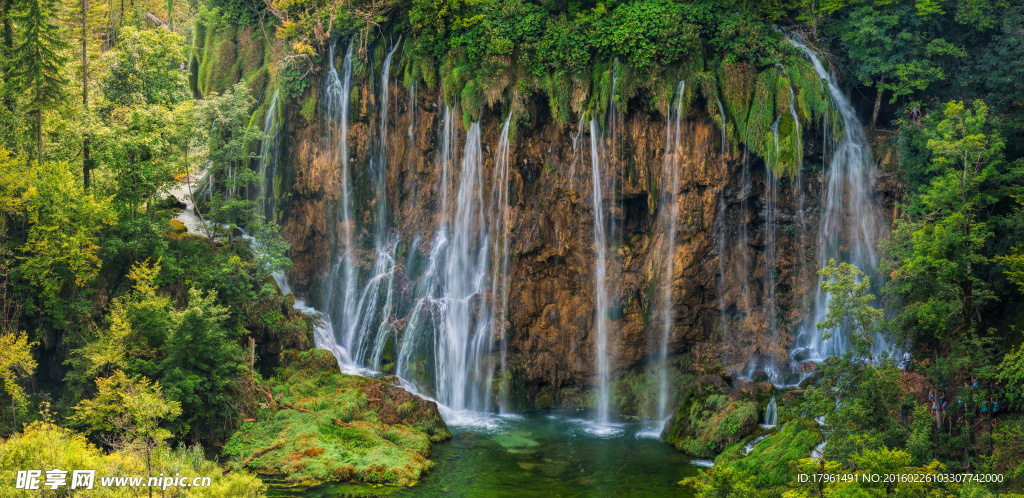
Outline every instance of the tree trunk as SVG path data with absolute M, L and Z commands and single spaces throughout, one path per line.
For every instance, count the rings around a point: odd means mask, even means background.
M 43 136 L 42 127 L 42 109 L 36 109 L 36 121 L 37 143 L 37 161 L 40 165 L 43 159 L 42 155 L 43 141 L 42 134 Z
M 14 47 L 13 29 L 10 12 L 12 6 L 13 0 L 6 0 L 3 4 L 3 10 L 0 16 L 3 20 L 2 29 L 2 35 L 3 47 L 0 56 L 9 56 Z M 14 110 L 14 103 L 13 94 L 5 95 L 3 104 L 9 110 Z M 2 80 L 5 84 L 10 81 L 9 72 L 11 71 L 5 69 Z
M 811 0 L 810 4 L 811 10 L 811 14 L 812 34 L 814 39 L 817 40 L 817 27 L 815 10 L 815 6 L 816 0 Z
M 871 121 L 871 126 L 873 129 L 876 125 L 877 119 L 879 113 L 882 96 L 884 92 L 883 81 L 879 81 L 878 86 L 877 84 L 878 89 L 876 94 L 876 98 L 874 104 Z
M 82 0 L 81 23 L 82 77 L 82 96 L 83 118 L 86 118 L 88 111 L 88 68 L 87 45 L 87 15 L 89 4 L 89 0 Z M 91 157 L 91 146 L 89 134 L 86 132 L 83 136 L 83 183 L 86 190 L 90 189 L 90 172 L 92 164 Z

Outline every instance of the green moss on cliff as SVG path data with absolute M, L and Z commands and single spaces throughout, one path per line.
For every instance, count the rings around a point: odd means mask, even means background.
M 735 124 L 733 138 L 735 142 L 740 142 L 744 140 L 744 133 L 747 127 L 747 121 L 750 115 L 750 109 L 754 94 L 754 87 L 757 74 L 752 65 L 740 63 L 736 64 L 724 64 L 718 71 L 718 77 L 721 88 L 722 99 L 728 115 L 728 120 Z
M 194 75 L 194 89 L 199 91 L 201 95 L 223 92 L 241 80 L 247 83 L 252 94 L 257 96 L 270 81 L 270 62 L 266 41 L 262 35 L 254 32 L 252 28 L 239 28 L 231 25 L 209 26 L 199 23 L 193 45 L 193 50 L 199 62 L 198 69 Z
M 434 465 L 429 459 L 431 444 L 451 437 L 433 402 L 426 401 L 383 381 L 341 374 L 332 354 L 323 350 L 284 353 L 283 366 L 268 384 L 274 400 L 258 412 L 255 420 L 243 425 L 228 442 L 223 453 L 232 458 L 231 465 L 248 467 L 262 472 L 287 473 L 292 481 L 309 482 L 349 479 L 376 483 L 407 485 L 414 483 Z
M 769 150 L 774 148 L 774 140 L 772 134 L 771 127 L 776 115 L 774 99 L 776 78 L 775 70 L 770 68 L 765 70 L 758 74 L 755 80 L 753 97 L 749 115 L 747 128 L 744 132 L 745 139 L 751 152 L 761 157 L 768 157 Z

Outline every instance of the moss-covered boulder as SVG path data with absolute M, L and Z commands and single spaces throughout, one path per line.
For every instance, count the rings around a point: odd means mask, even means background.
M 755 401 L 733 399 L 724 394 L 709 394 L 700 396 L 694 391 L 689 391 L 671 419 L 663 435 L 664 440 L 679 450 L 698 457 L 712 457 L 753 432 L 757 426 L 758 416 L 758 407 Z
M 396 485 L 412 485 L 434 466 L 429 457 L 432 444 L 452 437 L 433 402 L 425 400 L 387 382 L 339 373 L 334 355 L 324 349 L 304 352 L 288 351 L 283 353 L 282 366 L 268 384 L 273 400 L 267 400 L 254 419 L 244 424 L 228 441 L 224 453 L 232 459 L 232 465 L 245 467 L 262 472 L 287 474 L 290 480 L 309 484 L 331 480 L 347 480 Z

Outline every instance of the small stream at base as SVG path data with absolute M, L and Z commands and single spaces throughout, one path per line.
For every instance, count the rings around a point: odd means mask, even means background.
M 328 483 L 313 487 L 288 486 L 286 482 L 264 477 L 269 486 L 268 497 L 383 496 L 409 497 L 518 496 L 574 497 L 581 496 L 693 496 L 691 490 L 677 486 L 678 481 L 697 474 L 699 468 L 691 464 L 691 458 L 654 437 L 645 437 L 643 433 L 646 426 L 640 423 L 614 424 L 621 429 L 614 437 L 603 437 L 590 432 L 593 414 L 583 411 L 536 411 L 517 415 L 494 416 L 486 426 L 464 427 L 449 425 L 454 438 L 434 445 L 431 457 L 436 466 L 414 487 L 394 487 L 347 483 Z

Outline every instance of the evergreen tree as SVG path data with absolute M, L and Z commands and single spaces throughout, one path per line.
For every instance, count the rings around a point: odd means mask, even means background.
M 53 0 L 24 0 L 23 10 L 14 14 L 14 21 L 21 29 L 20 42 L 14 50 L 10 64 L 12 80 L 17 90 L 22 92 L 28 97 L 27 110 L 35 115 L 38 160 L 42 160 L 42 115 L 45 110 L 56 107 L 66 99 L 65 86 L 67 82 L 61 71 L 68 58 L 61 52 L 69 47 L 60 35 L 59 26 L 54 22 L 57 6 Z

